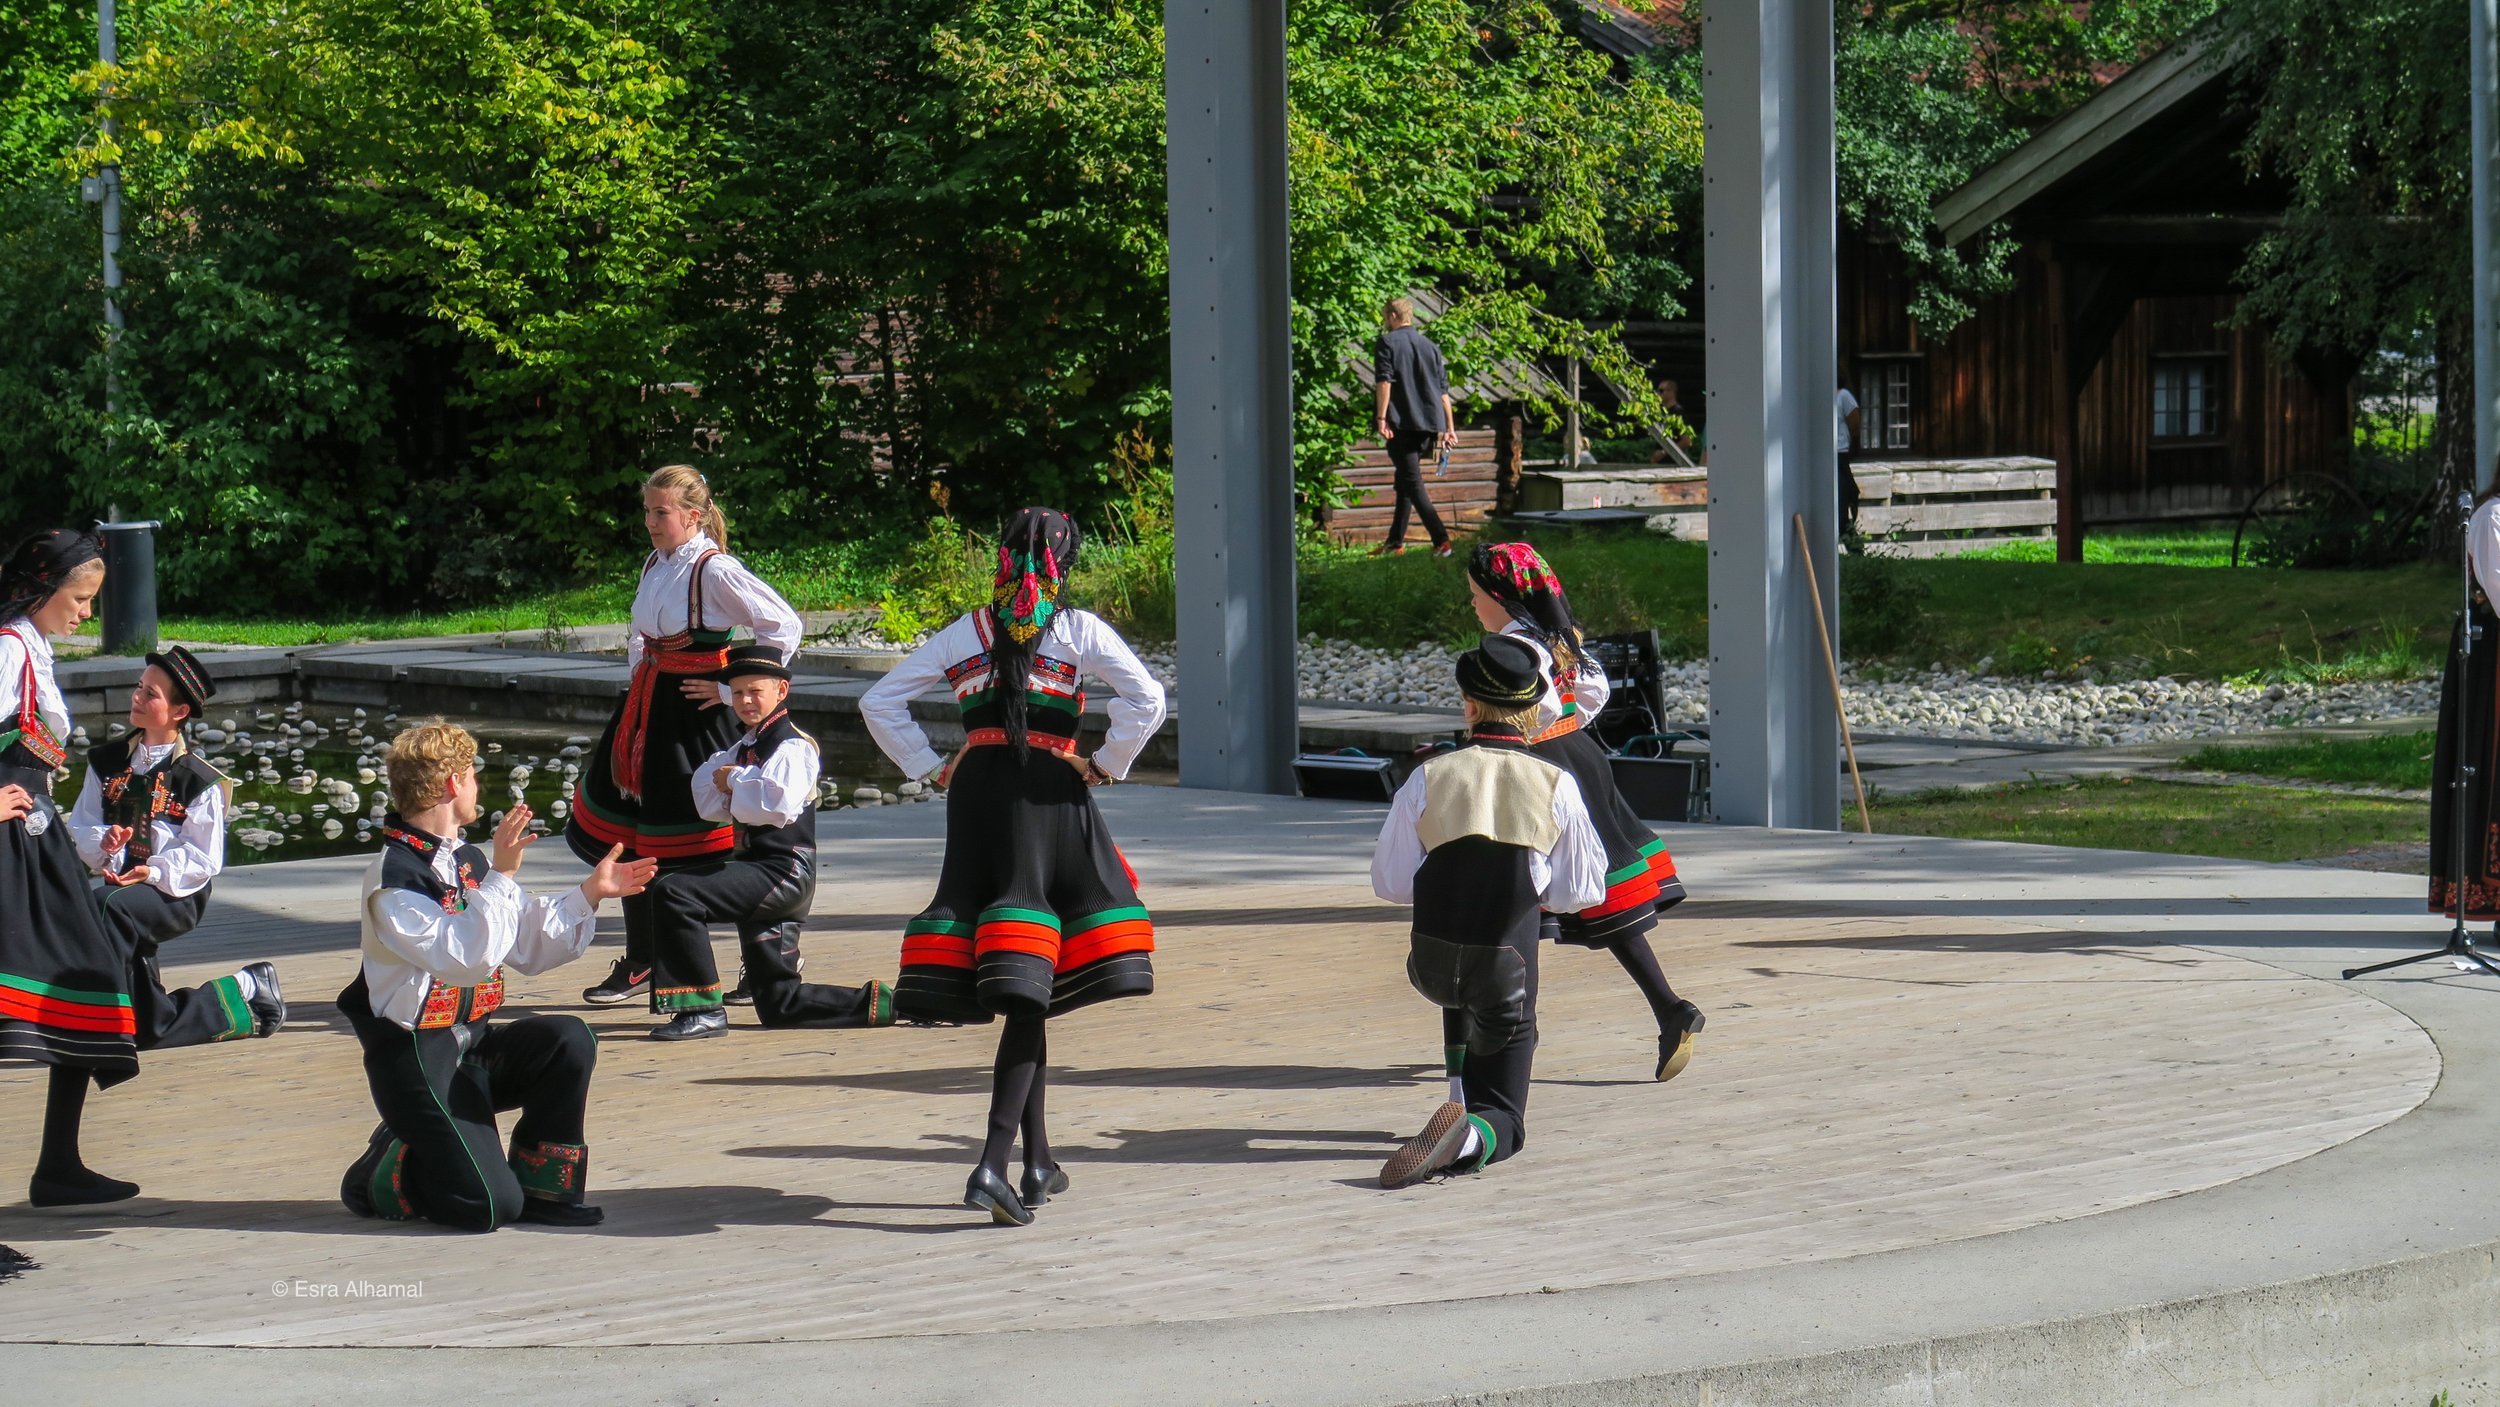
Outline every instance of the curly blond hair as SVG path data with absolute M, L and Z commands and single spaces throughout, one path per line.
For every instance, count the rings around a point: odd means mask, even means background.
M 446 800 L 453 776 L 474 767 L 479 751 L 477 740 L 463 728 L 435 718 L 404 730 L 392 740 L 384 760 L 393 807 L 403 816 L 423 811 Z

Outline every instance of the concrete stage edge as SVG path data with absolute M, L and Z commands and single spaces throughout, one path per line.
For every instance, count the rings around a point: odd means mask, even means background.
M 2444 1073 L 2414 1112 L 2310 1157 L 2199 1192 L 2015 1231 L 1844 1259 L 1565 1291 L 1413 1305 L 1109 1328 L 741 1345 L 582 1349 L 230 1349 L 38 1344 L 0 1345 L 14 1400 L 336 1402 L 389 1382 L 495 1401 L 586 1390 L 593 1400 L 692 1402 L 818 1398 L 888 1402 L 1651 1403 L 2265 1403 L 2419 1403 L 2446 1389 L 2460 1406 L 2486 1399 L 2500 1338 L 2500 1207 L 2478 1185 L 2500 1145 L 2500 1102 L 2477 1076 L 2499 1049 L 2500 988 L 2428 964 L 2354 987 L 2404 1013 L 2436 1041 Z M 1717 902 L 1807 905 L 1819 916 L 1987 918 L 2107 940 L 2176 944 L 2325 980 L 2349 962 L 2435 945 L 2441 932 L 2421 911 L 2420 880 L 2311 868 L 1902 838 L 1684 827 L 1670 839 L 1695 891 Z M 1138 790 L 1112 795 L 1114 828 L 1177 828 L 1194 794 Z M 686 1256 L 687 1274 L 734 1284 L 738 1267 Z

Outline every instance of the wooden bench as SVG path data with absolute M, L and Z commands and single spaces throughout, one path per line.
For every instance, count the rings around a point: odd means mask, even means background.
M 2053 534 L 2056 517 L 2054 462 L 2029 456 L 1950 460 L 1862 460 L 1851 466 L 1860 491 L 1859 528 L 1876 553 L 1912 556 L 1950 555 L 2022 539 L 2045 539 Z M 1515 504 L 1521 512 L 1644 511 L 1651 530 L 1694 541 L 1709 537 L 1707 469 L 1598 463 L 1569 469 L 1556 465 L 1527 465 L 1521 476 Z

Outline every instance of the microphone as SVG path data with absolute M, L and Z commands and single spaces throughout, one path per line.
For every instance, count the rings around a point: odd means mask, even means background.
M 2457 495 L 2456 504 L 2461 513 L 2471 513 L 2473 506 L 2472 494 L 2461 490 Z

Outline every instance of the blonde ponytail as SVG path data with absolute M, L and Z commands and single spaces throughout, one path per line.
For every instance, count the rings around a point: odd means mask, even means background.
M 729 545 L 729 532 L 724 512 L 713 497 L 706 478 L 699 470 L 687 464 L 675 464 L 656 469 L 645 479 L 644 491 L 661 490 L 674 494 L 681 506 L 699 514 L 702 520 L 702 530 L 724 551 Z

